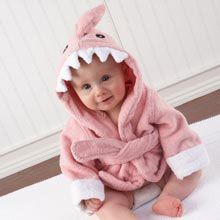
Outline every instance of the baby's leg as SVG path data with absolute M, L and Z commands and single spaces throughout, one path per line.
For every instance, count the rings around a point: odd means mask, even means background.
M 106 197 L 103 205 L 102 206 L 96 213 L 100 220 L 122 220 L 124 219 L 129 220 L 138 220 L 130 209 L 132 208 L 133 204 L 133 193 L 131 192 L 121 192 L 117 191 L 107 188 L 105 193 L 105 197 Z
M 182 180 L 177 179 L 177 177 L 172 173 L 168 181 L 164 187 L 160 195 L 157 200 L 152 207 L 153 211 L 158 214 L 165 215 L 173 217 L 177 217 L 182 216 L 183 210 L 181 202 L 184 199 L 195 189 L 197 185 L 201 175 L 201 171 L 198 171 L 186 177 Z

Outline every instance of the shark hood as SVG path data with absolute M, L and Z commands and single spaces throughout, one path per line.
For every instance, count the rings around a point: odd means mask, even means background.
M 76 25 L 76 30 L 74 35 L 70 40 L 64 51 L 58 71 L 56 92 L 71 114 L 71 117 L 61 135 L 61 149 L 60 164 L 62 172 L 68 176 L 72 181 L 71 190 L 72 191 L 74 204 L 84 207 L 81 201 L 90 198 L 97 198 L 103 201 L 105 196 L 104 191 L 104 184 L 114 189 L 124 191 L 130 191 L 138 189 L 142 187 L 146 180 L 150 182 L 158 182 L 165 173 L 168 165 L 180 180 L 207 165 L 209 160 L 206 151 L 197 134 L 189 128 L 185 117 L 162 99 L 157 92 L 143 83 L 139 69 L 135 60 L 129 53 L 117 46 L 113 39 L 107 34 L 95 29 L 96 25 L 104 15 L 105 5 L 101 5 L 87 12 L 81 17 Z M 87 63 L 91 63 L 94 53 L 104 63 L 111 54 L 116 63 L 124 62 L 123 69 L 125 76 L 126 97 L 123 101 L 118 118 L 118 127 L 114 124 L 105 112 L 89 110 L 80 100 L 70 83 L 72 77 L 70 67 L 76 69 L 80 68 L 79 56 Z
M 62 54 L 61 61 L 57 73 L 57 80 L 56 91 L 58 96 L 70 112 L 73 117 L 83 125 L 93 130 L 103 130 L 103 125 L 107 130 L 109 125 L 108 121 L 103 122 L 103 112 L 99 111 L 92 111 L 85 107 L 76 94 L 70 83 L 72 76 L 70 68 L 76 69 L 80 68 L 79 57 L 83 59 L 86 63 L 91 64 L 94 53 L 99 58 L 101 62 L 105 62 L 110 54 L 117 63 L 125 62 L 125 67 L 124 74 L 126 74 L 126 83 L 127 95 L 124 109 L 123 109 L 124 103 L 123 103 L 121 111 L 123 110 L 123 115 L 119 120 L 121 123 L 125 123 L 131 119 L 137 107 L 143 91 L 143 84 L 138 66 L 133 57 L 127 52 L 116 44 L 112 37 L 107 34 L 95 29 L 95 27 L 104 15 L 105 9 L 105 5 L 103 4 L 86 12 L 78 21 L 75 27 L 75 33 L 70 39 Z M 98 127 L 93 125 L 97 119 L 102 122 Z

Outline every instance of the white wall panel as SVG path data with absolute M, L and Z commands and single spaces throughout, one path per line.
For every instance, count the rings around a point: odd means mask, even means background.
M 61 54 L 69 38 L 73 33 L 77 19 L 87 10 L 103 2 L 99 0 L 95 1 L 90 1 L 86 0 L 82 1 L 67 0 L 63 1 L 59 0 L 48 0 L 44 1 L 40 0 L 0 0 L 0 74 L 1 78 L 0 85 L 1 112 L 0 119 L 0 155 L 18 149 L 34 142 L 40 139 L 46 138 L 55 132 L 60 131 L 68 116 L 66 110 L 57 98 L 55 92 L 55 88 L 56 78 L 55 74 Z M 120 45 L 120 41 L 107 9 L 107 12 L 102 22 L 98 27 L 111 33 Z
M 220 4 L 219 0 L 218 3 L 214 4 L 214 0 L 209 1 L 205 0 L 200 0 L 202 1 L 197 1 L 197 6 L 205 29 L 208 40 L 213 51 L 213 55 L 214 55 L 217 62 L 219 62 L 220 60 L 220 55 L 219 57 L 220 49 L 220 45 L 219 41 L 220 37 L 220 24 L 219 15 L 216 13 L 218 9 L 218 13 L 219 11 Z M 216 9 L 215 7 L 216 5 Z
M 219 30 L 220 22 L 219 17 L 220 3 L 216 0 L 209 1 L 209 0 L 154 0 L 125 0 L 107 0 L 106 3 L 110 9 L 113 20 L 122 42 L 124 48 L 128 49 L 137 59 L 142 67 L 145 81 L 150 84 L 159 89 L 163 88 L 200 73 L 219 64 L 220 55 Z

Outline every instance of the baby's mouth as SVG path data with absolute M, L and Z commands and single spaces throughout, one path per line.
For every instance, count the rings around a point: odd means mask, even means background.
M 112 98 L 112 96 L 109 97 L 102 101 L 103 102 L 105 102 Z

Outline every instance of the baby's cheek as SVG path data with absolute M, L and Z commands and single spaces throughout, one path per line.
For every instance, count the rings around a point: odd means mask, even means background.
M 81 100 L 85 106 L 89 107 L 87 108 L 92 108 L 93 106 L 93 102 L 90 96 L 83 96 L 82 95 Z
M 125 91 L 125 89 L 123 85 L 115 87 L 113 91 L 114 91 L 115 95 L 117 95 L 119 97 L 124 97 Z

